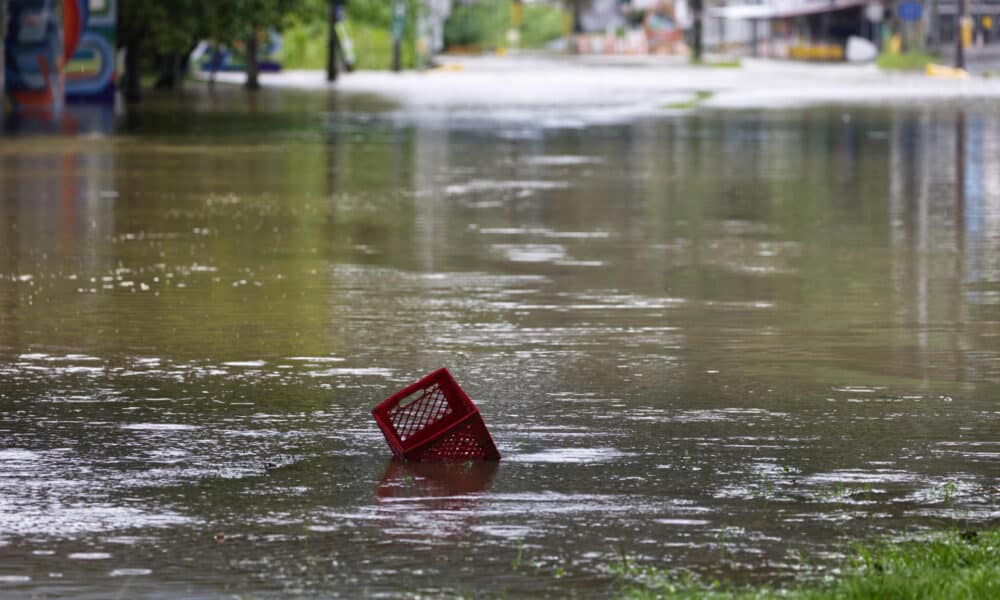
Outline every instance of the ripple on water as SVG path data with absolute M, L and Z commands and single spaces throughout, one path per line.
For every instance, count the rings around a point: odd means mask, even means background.
M 23 536 L 36 535 L 64 536 L 138 528 L 166 528 L 194 522 L 191 518 L 168 512 L 153 513 L 122 507 L 109 506 L 104 504 L 81 505 L 76 500 L 68 498 L 39 507 L 29 506 L 24 498 L 5 498 L 0 495 L 0 531 L 10 534 Z
M 532 453 L 516 454 L 509 456 L 507 460 L 513 462 L 540 463 L 558 463 L 562 464 L 573 463 L 580 464 L 611 461 L 627 457 L 632 455 L 613 448 L 555 448 Z
M 537 155 L 535 156 L 527 156 L 523 158 L 523 162 L 533 165 L 550 166 L 573 166 L 591 164 L 598 164 L 604 162 L 604 159 L 595 156 L 575 155 Z
M 33 360 L 37 361 L 41 360 L 51 362 L 96 362 L 102 360 L 98 357 L 81 354 L 69 354 L 61 356 L 50 355 L 42 353 L 29 353 L 18 356 L 22 360 Z
M 872 471 L 864 470 L 838 470 L 825 473 L 818 473 L 805 478 L 806 482 L 822 484 L 834 483 L 853 484 L 880 483 L 906 483 L 918 481 L 919 477 L 912 472 L 890 469 L 877 469 Z
M 132 423 L 120 425 L 121 429 L 144 431 L 181 431 L 196 430 L 200 427 L 192 425 L 171 423 Z
M 391 369 L 369 367 L 367 368 L 334 368 L 307 372 L 306 374 L 311 377 L 326 377 L 349 376 L 369 376 L 392 377 L 394 373 Z
M 521 540 L 528 536 L 532 531 L 531 527 L 517 526 L 490 525 L 470 526 L 471 531 L 484 535 L 510 540 Z
M 605 239 L 610 237 L 610 233 L 605 231 L 557 231 L 545 228 L 502 227 L 504 228 L 482 228 L 478 230 L 480 234 L 485 235 L 512 236 L 534 236 L 555 239 Z
M 72 553 L 68 555 L 68 559 L 79 560 L 104 560 L 109 559 L 113 556 L 109 553 L 101 552 L 80 552 L 76 553 Z
M 654 519 L 656 523 L 667 525 L 682 526 L 694 527 L 703 526 L 710 524 L 710 520 L 698 519 L 670 518 L 665 518 L 663 519 Z
M 562 245 L 556 244 L 493 244 L 492 248 L 503 255 L 510 262 L 538 263 L 543 262 L 551 262 L 564 259 L 566 256 L 566 250 Z
M 140 568 L 121 568 L 112 570 L 108 575 L 112 577 L 121 577 L 142 576 L 149 575 L 152 573 L 152 569 Z
M 565 189 L 569 187 L 569 183 L 564 181 L 534 180 L 475 180 L 464 183 L 448 185 L 445 189 L 445 193 L 450 196 L 455 195 L 461 195 L 478 192 L 529 191 Z
M 17 448 L 6 449 L 0 450 L 0 461 L 26 461 L 41 459 L 41 454 L 36 452 Z

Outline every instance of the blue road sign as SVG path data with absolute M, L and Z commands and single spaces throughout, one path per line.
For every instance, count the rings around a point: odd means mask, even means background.
M 919 21 L 922 15 L 922 6 L 919 2 L 913 1 L 907 1 L 898 5 L 897 9 L 897 13 L 900 19 L 904 21 Z

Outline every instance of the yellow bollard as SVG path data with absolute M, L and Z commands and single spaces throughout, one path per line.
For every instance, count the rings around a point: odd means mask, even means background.
M 900 53 L 902 41 L 900 36 L 898 33 L 892 35 L 889 40 L 888 45 L 888 52 L 894 54 Z
M 966 16 L 961 19 L 961 34 L 962 44 L 964 48 L 968 48 L 972 46 L 973 23 L 973 18 Z

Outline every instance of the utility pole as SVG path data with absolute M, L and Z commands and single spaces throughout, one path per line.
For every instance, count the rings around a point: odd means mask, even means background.
M 965 69 L 965 55 L 964 51 L 965 41 L 965 34 L 967 23 L 969 19 L 967 14 L 968 10 L 967 0 L 957 0 L 957 32 L 955 62 L 955 67 L 961 69 Z
M 404 0 L 394 0 L 393 5 L 392 36 L 392 71 L 399 72 L 402 67 L 401 53 L 402 39 L 404 35 L 406 22 L 406 5 Z
M 338 20 L 338 0 L 330 0 L 329 5 L 328 24 L 329 30 L 328 37 L 327 60 L 327 73 L 326 78 L 328 82 L 336 81 L 338 75 L 337 60 L 337 50 L 338 44 L 336 28 Z
M 330 0 L 330 9 L 329 22 L 330 32 L 326 39 L 326 81 L 337 81 L 337 50 L 340 46 L 340 39 L 337 38 L 337 25 L 343 17 L 341 13 L 343 9 L 342 0 Z
M 691 61 L 695 63 L 701 62 L 703 51 L 703 12 L 704 0 L 692 0 L 690 5 L 693 14 L 692 35 L 692 42 Z

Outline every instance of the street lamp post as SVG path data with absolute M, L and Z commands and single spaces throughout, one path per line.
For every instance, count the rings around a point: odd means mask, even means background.
M 957 0 L 957 29 L 956 44 L 955 67 L 961 69 L 965 69 L 965 45 L 966 29 L 969 25 L 968 8 L 967 0 Z
M 692 41 L 691 58 L 692 62 L 698 63 L 702 60 L 703 48 L 703 14 L 704 0 L 692 0 L 691 5 L 690 4 L 693 15 L 692 32 Z

